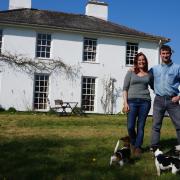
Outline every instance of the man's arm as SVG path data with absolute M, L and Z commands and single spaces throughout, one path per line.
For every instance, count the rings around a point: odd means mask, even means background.
M 172 98 L 172 101 L 175 103 L 180 101 L 180 93 L 179 91 L 178 95 Z M 177 78 L 179 82 L 179 87 L 180 85 L 180 67 L 179 65 L 178 71 Z
M 149 70 L 150 80 L 149 84 L 152 90 L 154 90 L 154 82 L 153 69 L 152 68 Z

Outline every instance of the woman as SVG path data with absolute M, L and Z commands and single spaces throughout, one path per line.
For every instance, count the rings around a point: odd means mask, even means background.
M 133 70 L 128 71 L 125 77 L 124 82 L 123 89 L 124 107 L 124 111 L 127 112 L 127 126 L 129 135 L 131 139 L 131 148 L 134 155 L 138 157 L 140 156 L 142 151 L 141 149 L 142 143 L 143 145 L 144 130 L 146 119 L 148 115 L 151 105 L 151 100 L 150 93 L 148 89 L 148 85 L 150 84 L 151 80 L 151 76 L 148 72 L 148 62 L 146 56 L 141 52 L 135 56 L 134 62 L 134 66 Z M 135 130 L 136 124 L 137 122 L 137 131 Z

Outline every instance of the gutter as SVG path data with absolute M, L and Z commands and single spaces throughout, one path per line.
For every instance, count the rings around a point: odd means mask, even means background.
M 9 26 L 10 27 L 16 27 L 31 28 L 36 30 L 37 29 L 41 28 L 45 30 L 52 31 L 52 30 L 59 31 L 59 30 L 64 32 L 68 32 L 81 33 L 86 33 L 98 35 L 102 35 L 108 37 L 120 38 L 121 37 L 129 39 L 133 38 L 138 40 L 140 38 L 144 40 L 147 40 L 155 42 L 160 41 L 158 42 L 166 43 L 170 41 L 170 39 L 166 38 L 163 39 L 162 37 L 147 37 L 139 35 L 132 35 L 116 33 L 106 32 L 91 30 L 82 29 L 74 28 L 66 28 L 54 26 L 41 25 L 37 24 L 17 23 L 19 24 L 6 21 L 2 22 L 1 20 L 0 25 L 6 26 L 5 27 Z

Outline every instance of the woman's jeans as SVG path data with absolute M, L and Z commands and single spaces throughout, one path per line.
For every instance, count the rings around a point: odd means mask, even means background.
M 148 115 L 151 106 L 151 102 L 152 101 L 139 98 L 128 99 L 128 103 L 130 110 L 128 113 L 128 115 L 127 120 L 128 120 L 127 124 L 128 132 L 129 135 L 131 140 L 131 144 L 135 146 L 137 148 L 141 148 L 142 143 L 143 145 L 144 130 L 146 119 Z M 136 120 L 137 122 L 137 131 L 135 130 L 136 128 Z

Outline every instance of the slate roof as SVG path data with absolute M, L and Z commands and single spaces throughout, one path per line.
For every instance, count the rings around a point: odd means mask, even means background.
M 78 14 L 74 14 L 44 10 L 32 9 L 28 9 L 24 8 L 24 9 L 9 10 L 5 11 L 0 11 L 0 24 L 12 24 L 30 26 L 37 27 L 56 28 L 60 29 L 78 31 L 94 33 L 102 33 L 108 35 L 125 36 L 146 38 L 159 41 L 160 40 L 167 42 L 171 40 L 169 39 L 164 37 L 153 35 L 147 33 L 141 32 L 140 31 L 117 24 L 94 17 L 85 15 Z

